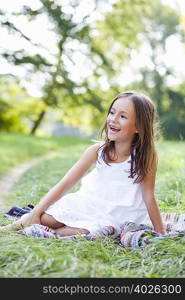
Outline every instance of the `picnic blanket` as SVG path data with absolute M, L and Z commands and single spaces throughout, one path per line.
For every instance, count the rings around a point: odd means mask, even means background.
M 67 236 L 60 236 L 56 234 L 54 230 L 46 226 L 38 224 L 34 224 L 18 231 L 18 233 L 24 235 L 28 237 L 32 236 L 36 238 L 50 238 L 62 240 L 68 240 L 79 241 L 84 239 L 88 240 L 93 241 L 102 236 L 110 236 L 114 238 L 117 243 L 121 246 L 125 248 L 135 248 L 144 247 L 148 244 L 153 243 L 157 239 L 180 237 L 185 236 L 185 213 L 163 213 L 161 214 L 166 233 L 167 234 L 162 235 L 154 231 L 151 225 L 145 224 L 138 224 L 129 221 L 125 222 L 118 227 L 120 228 L 116 228 L 113 226 L 106 226 L 102 228 L 102 230 L 92 234 L 88 234 Z
M 166 234 L 162 235 L 155 232 L 151 224 L 151 222 L 147 224 L 137 224 L 128 220 L 127 222 L 123 222 L 119 227 L 115 227 L 111 225 L 103 227 L 101 230 L 92 234 L 73 235 L 71 236 L 61 236 L 57 235 L 55 231 L 49 227 L 38 224 L 34 224 L 27 227 L 18 231 L 19 234 L 24 235 L 28 237 L 43 238 L 50 238 L 62 240 L 68 240 L 79 241 L 83 239 L 94 241 L 99 237 L 104 236 L 110 236 L 114 238 L 117 243 L 121 246 L 125 248 L 134 248 L 143 247 L 153 242 L 157 239 L 166 238 L 173 238 L 179 236 L 185 236 L 185 213 L 161 213 L 162 220 L 165 228 Z M 22 208 L 18 206 L 14 206 L 7 212 L 3 215 L 9 218 L 20 218 L 23 214 L 28 213 L 35 207 L 31 204 L 29 204 Z

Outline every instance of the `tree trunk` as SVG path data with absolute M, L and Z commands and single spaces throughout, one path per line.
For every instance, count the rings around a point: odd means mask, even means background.
M 31 130 L 30 134 L 35 134 L 35 133 L 37 129 L 40 125 L 46 113 L 46 110 L 42 110 L 44 111 L 40 111 L 42 112 L 40 113 L 38 118 L 35 122 Z

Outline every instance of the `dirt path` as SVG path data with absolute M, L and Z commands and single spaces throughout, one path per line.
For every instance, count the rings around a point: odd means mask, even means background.
M 10 173 L 0 180 L 0 209 L 2 209 L 4 208 L 4 204 L 7 200 L 7 196 L 9 193 L 12 187 L 20 178 L 28 169 L 36 165 L 42 161 L 48 159 L 52 158 L 52 157 L 56 156 L 56 152 L 52 152 L 38 158 L 33 159 L 23 164 L 17 166 L 13 168 L 10 172 Z

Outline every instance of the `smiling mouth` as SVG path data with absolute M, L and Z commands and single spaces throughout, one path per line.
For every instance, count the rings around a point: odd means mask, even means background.
M 115 128 L 111 126 L 109 126 L 110 131 L 114 133 L 116 133 L 120 131 L 120 129 Z

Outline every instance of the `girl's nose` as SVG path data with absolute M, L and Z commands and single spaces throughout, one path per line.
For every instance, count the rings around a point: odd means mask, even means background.
M 118 117 L 115 113 L 114 115 L 111 115 L 111 121 L 117 122 L 118 121 Z

